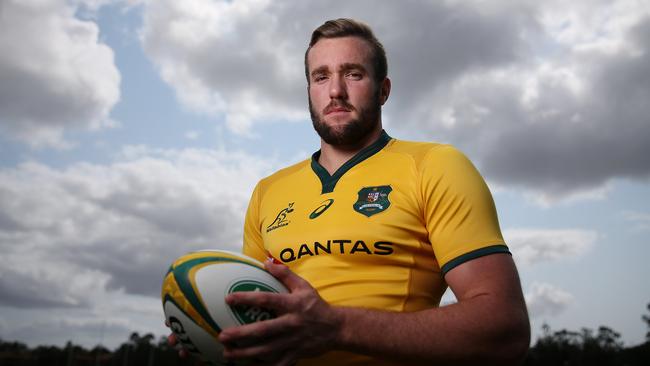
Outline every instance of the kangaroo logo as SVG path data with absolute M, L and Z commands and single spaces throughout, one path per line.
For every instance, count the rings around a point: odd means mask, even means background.
M 294 211 L 293 207 L 294 203 L 293 201 L 287 205 L 289 206 L 280 211 L 273 222 L 267 227 L 266 231 L 267 233 L 271 231 L 288 225 L 291 222 L 287 218 L 288 214 Z

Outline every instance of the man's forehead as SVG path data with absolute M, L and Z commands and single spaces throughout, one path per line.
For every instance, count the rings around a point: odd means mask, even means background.
M 368 42 L 361 38 L 354 36 L 346 36 L 348 37 L 326 38 L 320 39 L 310 50 L 307 58 L 310 69 L 319 68 L 326 66 L 331 63 L 338 65 L 341 64 L 369 64 L 372 50 Z

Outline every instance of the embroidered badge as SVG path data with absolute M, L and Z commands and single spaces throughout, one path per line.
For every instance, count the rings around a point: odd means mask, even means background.
M 382 212 L 390 207 L 389 195 L 392 190 L 391 186 L 385 185 L 385 186 L 363 187 L 358 193 L 358 199 L 353 206 L 354 210 L 368 217 Z

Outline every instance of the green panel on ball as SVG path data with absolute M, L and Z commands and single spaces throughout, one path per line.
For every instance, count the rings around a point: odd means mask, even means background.
M 271 319 L 277 317 L 273 311 L 256 307 L 248 306 L 234 306 L 232 309 L 235 316 L 241 324 L 250 324 L 259 321 Z M 267 292 L 278 293 L 274 288 L 262 282 L 253 280 L 243 280 L 237 282 L 230 287 L 227 293 L 242 292 L 254 292 L 258 291 Z
M 219 262 L 238 263 L 255 267 L 249 263 L 242 261 L 229 258 L 218 257 L 206 257 L 196 258 L 175 266 L 173 269 L 174 277 L 179 287 L 189 302 L 210 326 L 218 332 L 221 332 L 221 328 L 216 324 L 208 312 L 195 290 L 189 277 L 189 273 L 192 269 L 194 267 L 201 264 Z

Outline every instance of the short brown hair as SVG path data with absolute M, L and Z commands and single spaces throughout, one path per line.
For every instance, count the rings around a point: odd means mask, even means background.
M 312 34 L 308 49 L 306 50 L 304 59 L 305 71 L 308 83 L 310 82 L 309 77 L 308 62 L 307 58 L 310 50 L 321 38 L 337 38 L 349 36 L 356 36 L 368 42 L 371 47 L 372 53 L 372 63 L 374 70 L 374 77 L 377 82 L 383 81 L 387 75 L 387 60 L 385 50 L 383 46 L 375 36 L 370 27 L 366 24 L 356 20 L 344 18 L 340 18 L 335 20 L 329 20 L 314 30 Z

